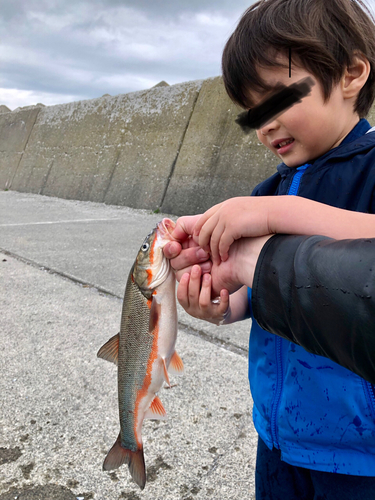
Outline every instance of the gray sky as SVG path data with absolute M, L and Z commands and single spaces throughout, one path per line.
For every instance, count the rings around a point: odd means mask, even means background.
M 242 14 L 255 0 L 0 0 L 0 104 L 5 104 L 11 109 L 41 102 L 50 105 L 98 97 L 107 94 L 114 95 L 149 88 L 164 79 L 170 84 L 206 78 L 219 75 L 222 51 L 226 41 L 234 29 Z M 369 4 L 375 5 L 375 0 L 367 0 Z
M 149 88 L 163 80 L 171 84 L 216 76 L 220 74 L 221 53 L 227 39 L 235 27 L 242 13 L 252 4 L 252 0 L 39 0 L 0 0 L 0 104 L 5 104 L 11 109 L 41 102 L 48 105 L 98 97 L 107 94 L 114 95 Z

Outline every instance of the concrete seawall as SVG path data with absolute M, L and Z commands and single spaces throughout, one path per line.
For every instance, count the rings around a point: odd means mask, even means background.
M 254 131 L 246 135 L 235 122 L 240 109 L 228 99 L 220 76 L 208 80 L 189 82 L 172 86 L 158 86 L 145 91 L 49 107 L 39 105 L 8 112 L 0 112 L 0 188 L 46 195 L 69 199 L 86 200 L 173 213 L 177 215 L 198 213 L 227 198 L 250 194 L 253 187 L 274 172 L 278 160 L 260 144 Z

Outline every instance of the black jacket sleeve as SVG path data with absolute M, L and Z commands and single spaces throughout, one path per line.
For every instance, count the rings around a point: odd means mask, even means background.
M 375 239 L 347 240 L 335 240 L 320 236 L 295 236 L 275 235 L 267 241 L 262 250 L 255 271 L 252 294 L 252 306 L 255 319 L 263 329 L 281 336 L 303 347 L 309 352 L 327 357 L 375 384 Z

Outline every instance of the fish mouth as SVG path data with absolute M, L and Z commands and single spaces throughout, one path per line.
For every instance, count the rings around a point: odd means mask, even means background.
M 176 225 L 176 223 L 170 219 L 169 218 L 165 218 L 157 224 L 157 229 L 162 241 L 162 247 L 169 241 L 176 241 L 174 237 L 173 239 L 172 233 Z

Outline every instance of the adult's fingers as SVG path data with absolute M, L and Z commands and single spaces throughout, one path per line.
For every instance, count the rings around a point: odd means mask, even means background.
M 170 259 L 174 259 L 175 258 L 180 254 L 182 247 L 180 243 L 176 241 L 171 241 L 166 244 L 163 249 L 164 254 L 166 258 Z
M 209 259 L 209 254 L 202 249 L 198 247 L 191 247 L 182 250 L 175 258 L 171 259 L 171 264 L 173 268 L 177 271 L 187 268 L 196 264 L 201 264 Z

